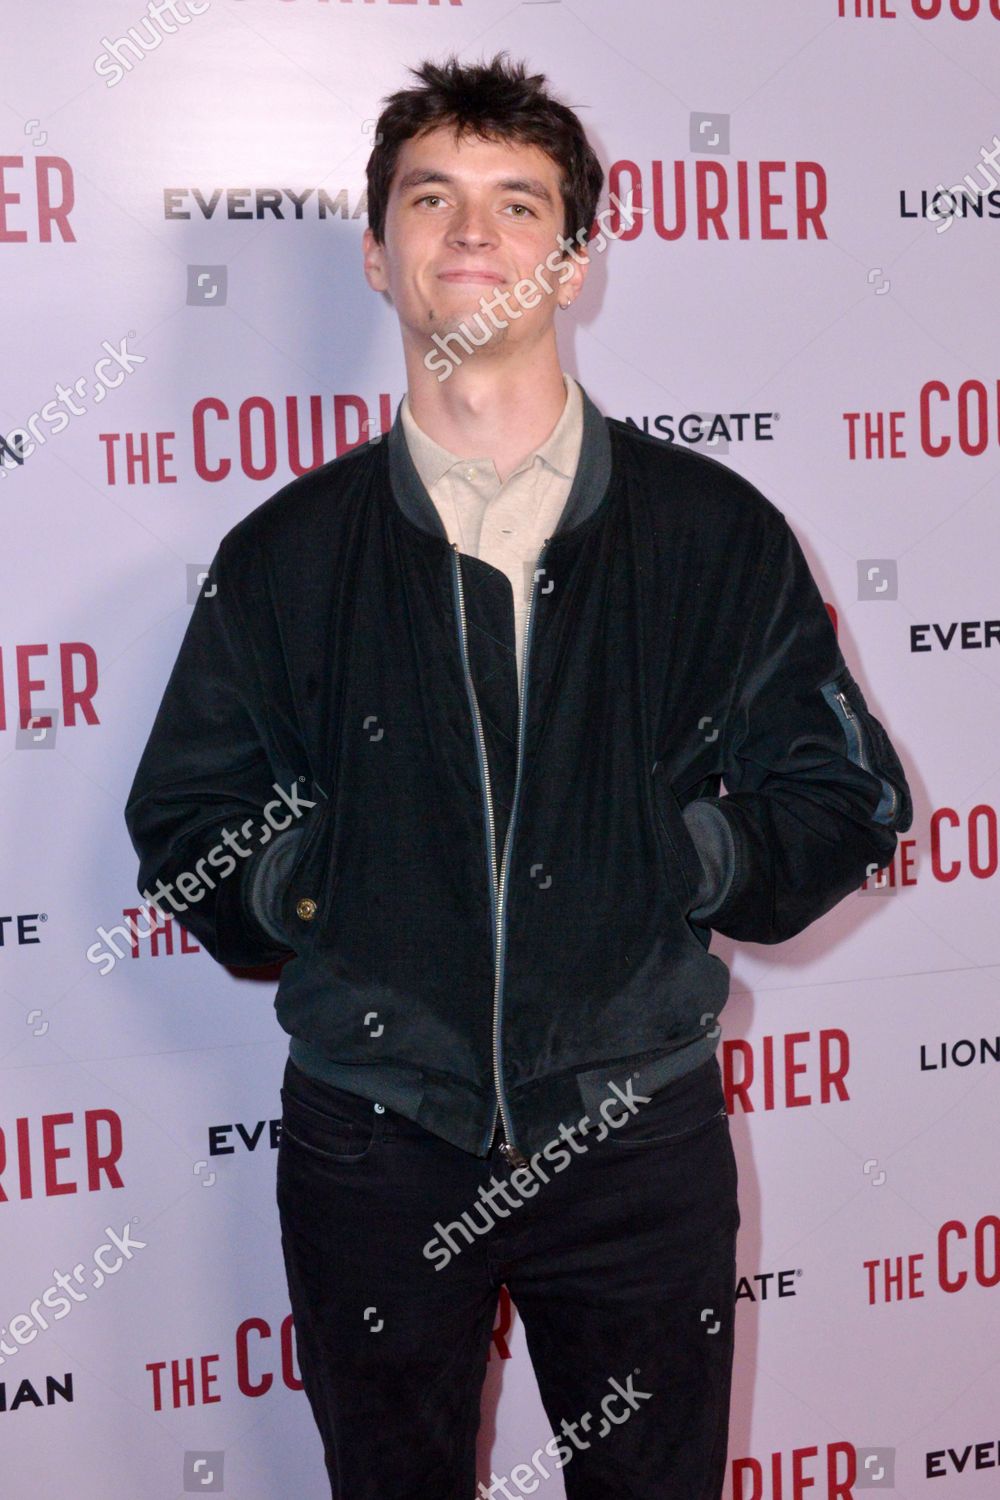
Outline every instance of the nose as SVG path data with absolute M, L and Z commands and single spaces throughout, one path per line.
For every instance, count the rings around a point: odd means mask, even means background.
M 454 245 L 464 248 L 488 246 L 496 243 L 496 232 L 490 221 L 488 209 L 470 205 L 464 212 L 459 214 L 451 230 L 450 240 Z

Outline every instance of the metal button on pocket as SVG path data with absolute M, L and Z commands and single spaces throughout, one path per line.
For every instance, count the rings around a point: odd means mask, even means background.
M 324 891 L 329 869 L 328 835 L 331 829 L 332 812 L 330 799 L 314 781 L 315 792 L 326 800 L 309 815 L 307 824 L 297 831 L 297 844 L 290 869 L 285 872 L 281 897 L 284 926 L 291 933 L 298 932 L 306 936 L 297 923 L 311 923 L 316 931 L 322 927 L 321 911 L 324 901 Z M 316 894 L 296 894 L 304 891 Z

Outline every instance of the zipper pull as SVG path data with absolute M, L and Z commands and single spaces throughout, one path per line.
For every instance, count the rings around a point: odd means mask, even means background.
M 501 1143 L 500 1150 L 502 1155 L 514 1166 L 528 1166 L 528 1161 L 518 1149 L 505 1140 Z
M 854 713 L 843 692 L 838 690 L 835 694 L 841 704 L 846 716 L 852 720 L 856 719 Z

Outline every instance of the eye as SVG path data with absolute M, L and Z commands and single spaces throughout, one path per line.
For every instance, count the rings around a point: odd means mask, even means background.
M 443 201 L 441 195 L 431 193 L 422 196 L 415 200 L 415 204 L 421 204 L 432 200 L 440 202 Z M 507 206 L 510 208 L 522 209 L 524 213 L 532 217 L 537 217 L 535 211 L 525 204 L 521 203 L 514 203 Z M 518 214 L 514 217 L 523 217 L 523 214 Z

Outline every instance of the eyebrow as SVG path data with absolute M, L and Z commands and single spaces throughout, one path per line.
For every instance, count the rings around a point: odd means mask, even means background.
M 553 196 L 545 184 L 538 179 L 523 177 L 506 177 L 497 181 L 496 188 L 505 191 L 512 191 L 534 197 L 550 207 L 554 206 Z M 438 169 L 430 167 L 412 169 L 403 175 L 398 184 L 398 192 L 403 193 L 413 187 L 430 183 L 439 183 L 449 186 L 457 186 L 457 178 Z

